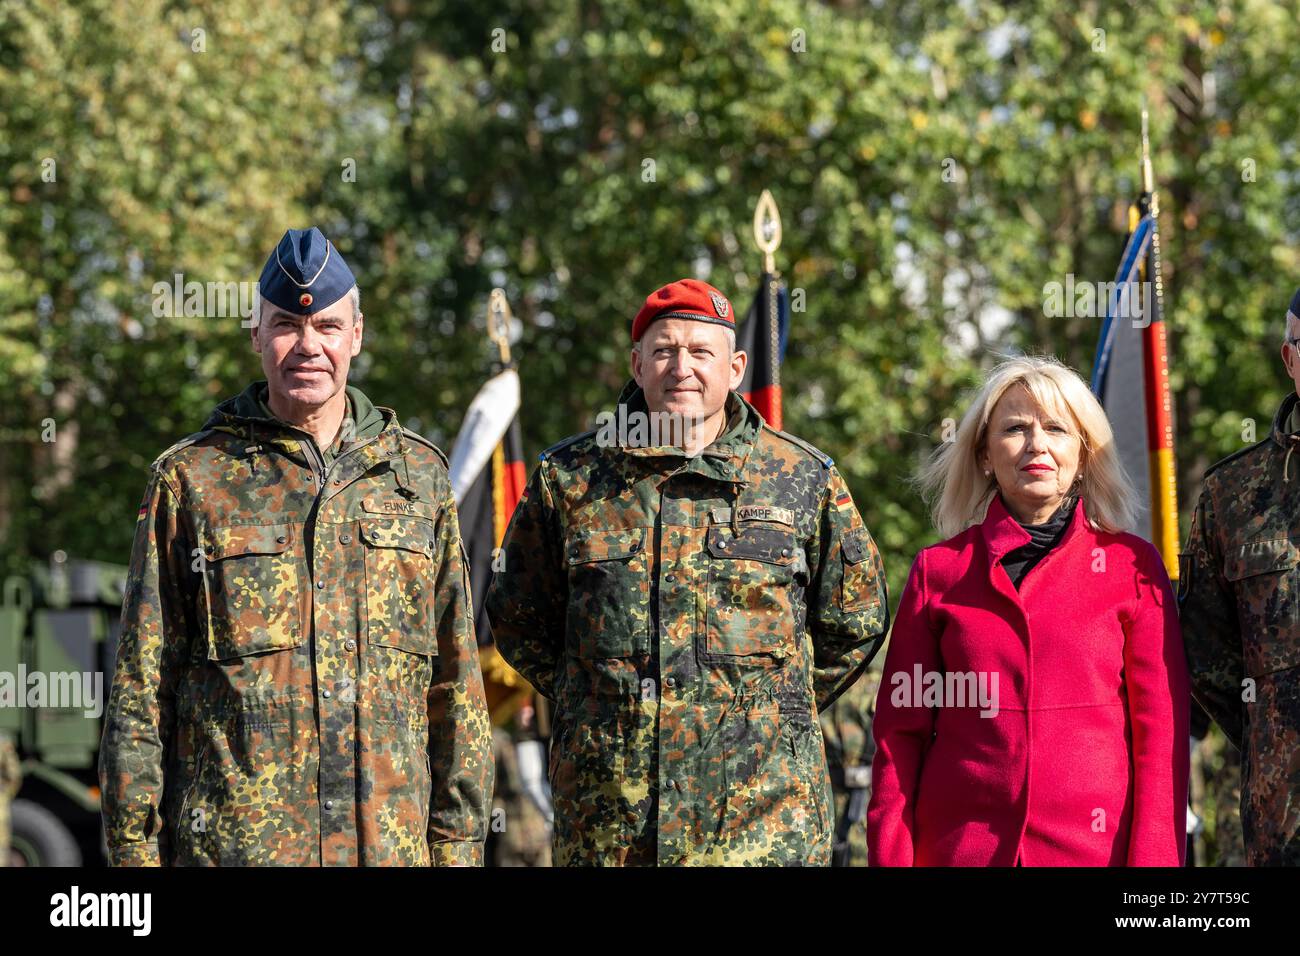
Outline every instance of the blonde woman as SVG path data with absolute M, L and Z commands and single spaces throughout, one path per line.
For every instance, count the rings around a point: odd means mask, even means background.
M 1174 596 L 1160 556 L 1150 543 L 1124 530 L 1134 524 L 1135 494 L 1116 456 L 1106 415 L 1081 378 L 1052 358 L 1016 358 L 995 367 L 963 418 L 954 440 L 940 448 L 919 477 L 944 541 L 921 551 L 913 565 L 890 640 L 873 730 L 877 745 L 868 820 L 868 841 L 872 865 L 1181 865 L 1184 858 L 1190 695 Z

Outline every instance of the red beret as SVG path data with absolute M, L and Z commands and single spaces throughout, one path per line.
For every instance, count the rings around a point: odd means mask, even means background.
M 632 327 L 632 341 L 638 342 L 646 330 L 655 320 L 663 318 L 680 318 L 708 322 L 735 329 L 734 311 L 729 300 L 713 286 L 695 279 L 682 279 L 664 286 L 649 295 L 634 319 Z

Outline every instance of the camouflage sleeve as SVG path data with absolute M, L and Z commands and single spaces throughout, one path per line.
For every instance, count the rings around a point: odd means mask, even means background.
M 102 807 L 110 866 L 157 866 L 167 862 L 162 809 L 165 763 L 171 748 L 175 711 L 175 687 L 188 652 L 190 632 L 186 604 L 192 536 L 183 529 L 176 496 L 160 471 L 153 471 L 137 523 L 121 620 L 121 633 L 101 746 L 99 771 Z
M 924 567 L 925 552 L 921 552 L 915 561 L 900 602 L 887 653 L 873 723 L 876 751 L 872 766 L 872 789 L 867 818 L 870 863 L 874 866 L 912 866 L 915 804 L 922 766 L 933 737 L 935 712 L 932 708 L 896 704 L 892 690 L 899 685 L 895 674 L 907 681 L 918 667 L 922 673 L 936 673 L 943 669 L 938 640 L 928 613 Z
M 0 732 L 0 799 L 13 797 L 18 791 L 21 781 L 21 767 L 16 749 L 12 741 L 4 732 Z
M 440 671 L 428 693 L 429 747 L 433 788 L 428 826 L 430 856 L 433 866 L 482 865 L 495 769 L 491 729 L 473 620 L 467 561 L 464 557 L 454 498 L 449 485 L 438 520 L 435 582 L 435 627 Z
M 888 628 L 889 615 L 887 589 L 880 556 L 871 536 L 863 523 L 839 472 L 832 466 L 820 509 L 817 530 L 809 547 L 808 624 L 814 652 L 813 682 L 819 711 L 826 708 L 859 677 L 880 648 Z
M 1124 682 L 1129 706 L 1134 784 L 1132 818 L 1127 864 L 1131 866 L 1183 866 L 1186 848 L 1186 819 L 1190 765 L 1189 730 L 1191 702 L 1186 663 L 1174 594 L 1161 558 L 1153 547 L 1146 547 L 1137 605 L 1126 630 L 1124 650 Z
M 1223 574 L 1224 567 L 1210 492 L 1207 487 L 1202 492 L 1194 517 L 1186 549 L 1180 556 L 1179 613 L 1194 697 L 1234 744 L 1240 746 L 1244 720 L 1242 693 L 1244 664 L 1235 598 Z
M 510 522 L 504 541 L 502 566 L 494 574 L 486 600 L 493 636 L 504 659 L 546 697 L 555 699 L 555 673 L 563 646 L 567 585 L 558 515 L 542 464 L 535 470 Z

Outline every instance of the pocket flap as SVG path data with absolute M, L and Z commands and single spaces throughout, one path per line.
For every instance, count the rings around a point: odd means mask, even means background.
M 729 525 L 714 525 L 709 528 L 707 539 L 708 552 L 714 557 L 753 560 L 776 565 L 790 565 L 796 560 L 796 544 L 794 534 L 790 531 L 759 527 L 742 528 L 740 535 L 734 534 Z
M 218 560 L 235 556 L 253 554 L 279 554 L 291 549 L 295 538 L 295 530 L 293 524 L 279 524 L 275 525 L 235 526 L 210 529 L 205 535 L 205 555 L 208 560 Z
M 1300 549 L 1290 537 L 1277 538 L 1251 541 L 1241 546 L 1235 554 L 1231 554 L 1226 558 L 1224 573 L 1229 581 L 1238 581 L 1255 575 L 1293 569 L 1300 561 Z
M 644 549 L 647 532 L 646 528 L 608 529 L 576 532 L 570 535 L 566 548 L 566 560 L 570 566 L 591 562 L 624 559 L 640 553 Z
M 434 548 L 434 530 L 431 524 L 415 519 L 385 518 L 360 518 L 360 534 L 363 541 L 373 547 L 402 549 L 432 557 Z
M 865 529 L 858 529 L 845 535 L 842 540 L 842 550 L 845 561 L 851 564 L 860 563 L 869 553 Z

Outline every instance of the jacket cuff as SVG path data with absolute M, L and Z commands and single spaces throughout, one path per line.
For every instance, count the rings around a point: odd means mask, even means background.
M 161 861 L 157 842 L 144 842 L 109 848 L 109 864 L 113 867 L 161 867 Z
M 430 845 L 430 862 L 433 867 L 443 867 L 456 865 L 481 867 L 483 863 L 483 842 L 467 841 L 461 842 L 442 842 Z

